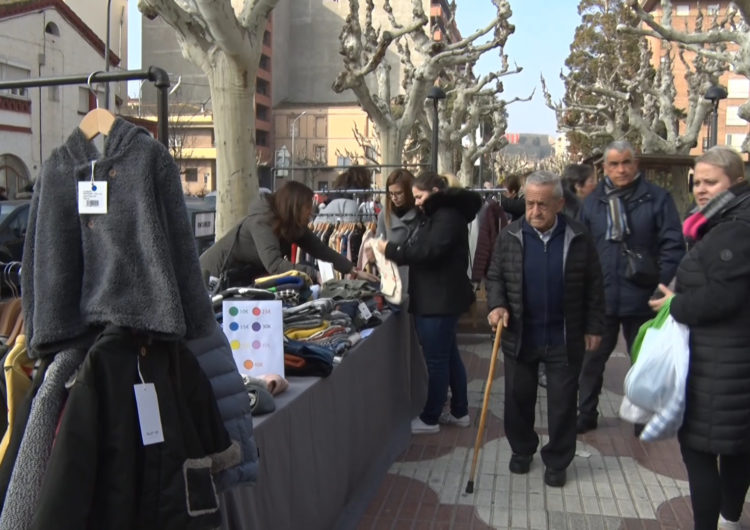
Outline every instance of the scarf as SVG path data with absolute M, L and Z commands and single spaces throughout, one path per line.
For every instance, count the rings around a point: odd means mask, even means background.
M 619 188 L 614 185 L 608 176 L 605 176 L 604 186 L 606 196 L 608 200 L 607 217 L 607 225 L 606 240 L 622 242 L 630 232 L 625 205 L 625 202 L 632 194 L 639 181 L 640 175 L 637 175 L 633 182 L 623 187 Z
M 731 188 L 720 193 L 714 197 L 702 208 L 697 212 L 687 218 L 683 224 L 683 234 L 690 244 L 701 238 L 708 223 L 711 219 L 720 215 L 727 205 L 737 197 Z

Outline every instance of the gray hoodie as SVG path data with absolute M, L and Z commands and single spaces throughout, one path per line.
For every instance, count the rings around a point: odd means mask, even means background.
M 198 337 L 208 335 L 216 325 L 200 272 L 193 233 L 187 216 L 178 169 L 166 147 L 152 138 L 147 130 L 117 118 L 105 142 L 103 154 L 77 129 L 45 162 L 34 188 L 24 249 L 22 284 L 24 314 L 31 358 L 51 354 L 68 347 L 90 345 L 102 326 L 108 323 L 137 329 L 167 338 Z M 92 176 L 91 160 L 96 160 L 94 180 L 108 182 L 107 214 L 79 214 L 77 192 L 79 181 L 88 184 Z

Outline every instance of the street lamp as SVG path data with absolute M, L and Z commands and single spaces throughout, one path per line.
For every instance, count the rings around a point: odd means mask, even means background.
M 444 99 L 446 96 L 445 92 L 438 86 L 432 86 L 425 98 L 433 100 L 433 121 L 432 142 L 431 163 L 431 167 L 434 172 L 437 172 L 437 158 L 439 138 L 439 124 L 438 103 L 440 99 Z
M 717 85 L 714 85 L 709 88 L 704 96 L 704 98 L 712 103 L 712 121 L 710 126 L 709 143 L 708 148 L 717 145 L 718 137 L 718 107 L 720 100 L 725 99 L 729 93 L 722 87 Z
M 294 180 L 294 176 L 296 164 L 295 159 L 295 142 L 296 124 L 299 119 L 307 113 L 306 111 L 302 111 L 292 122 L 291 129 L 291 179 Z
M 433 171 L 437 173 L 438 134 L 439 130 L 438 101 L 441 99 L 447 98 L 445 92 L 438 86 L 432 86 L 425 98 L 433 100 L 433 122 L 432 141 L 431 166 Z
M 110 28 L 111 6 L 111 0 L 108 0 L 107 4 L 106 21 L 106 41 L 104 53 L 105 57 L 105 72 L 109 72 L 110 68 L 109 52 L 110 48 L 110 36 L 111 32 Z M 105 83 L 105 103 L 104 108 L 109 110 L 110 106 L 109 100 L 110 98 L 110 83 Z

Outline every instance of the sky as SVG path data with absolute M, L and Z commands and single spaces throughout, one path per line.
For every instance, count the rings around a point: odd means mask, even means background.
M 515 32 L 508 38 L 505 49 L 511 69 L 516 63 L 524 69 L 521 73 L 503 77 L 504 99 L 509 100 L 515 97 L 527 97 L 534 91 L 531 102 L 517 102 L 508 106 L 508 132 L 556 135 L 556 119 L 553 111 L 546 106 L 541 88 L 540 74 L 544 75 L 545 80 L 554 102 L 559 101 L 564 94 L 564 87 L 559 75 L 569 52 L 575 29 L 581 23 L 577 10 L 578 0 L 510 0 L 512 13 L 511 22 L 515 27 Z M 495 9 L 490 0 L 457 0 L 457 22 L 460 33 L 465 36 L 489 23 L 495 16 Z M 487 54 L 480 60 L 474 74 L 482 74 L 500 69 L 502 63 L 497 53 Z
M 540 73 L 544 76 L 554 101 L 560 100 L 565 92 L 559 74 L 569 53 L 569 47 L 580 18 L 577 12 L 578 0 L 509 0 L 513 13 L 511 20 L 516 29 L 508 39 L 505 50 L 512 68 L 515 62 L 524 69 L 521 73 L 507 76 L 503 78 L 505 100 L 515 97 L 528 97 L 534 90 L 534 96 L 530 102 L 516 102 L 509 106 L 508 132 L 556 135 L 556 120 L 553 111 L 546 107 L 540 85 Z M 465 36 L 486 25 L 496 14 L 491 0 L 457 0 L 457 22 L 459 30 Z M 132 0 L 128 2 L 128 60 L 130 69 L 141 68 L 141 20 L 136 1 Z M 475 73 L 480 74 L 499 69 L 501 65 L 498 53 L 491 53 L 481 59 Z M 138 96 L 138 82 L 130 82 L 129 93 L 133 98 Z

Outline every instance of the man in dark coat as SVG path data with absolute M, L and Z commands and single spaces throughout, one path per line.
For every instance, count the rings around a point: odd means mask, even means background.
M 579 218 L 590 232 L 595 242 L 603 272 L 606 307 L 605 329 L 599 349 L 586 353 L 580 376 L 579 415 L 577 421 L 577 432 L 584 433 L 597 427 L 597 409 L 606 363 L 616 344 L 621 326 L 629 353 L 639 327 L 654 315 L 647 304 L 659 283 L 669 284 L 685 252 L 685 247 L 679 215 L 669 192 L 647 181 L 639 172 L 634 148 L 626 141 L 615 141 L 605 149 L 603 166 L 605 178 L 584 201 Z M 626 250 L 638 253 L 651 264 L 654 276 L 645 280 L 629 278 Z
M 560 213 L 564 205 L 563 191 L 559 177 L 546 171 L 538 171 L 529 176 L 526 183 L 525 216 L 511 223 L 499 236 L 487 275 L 489 322 L 492 327 L 502 324 L 505 328 L 502 338 L 505 372 L 504 426 L 513 452 L 509 467 L 512 473 L 527 473 L 539 442 L 534 426 L 534 412 L 537 394 L 538 364 L 544 361 L 547 377 L 548 422 L 549 442 L 540 450 L 545 466 L 544 480 L 548 486 L 562 487 L 566 481 L 566 469 L 574 457 L 576 440 L 575 420 L 579 373 L 585 350 L 597 348 L 603 328 L 603 300 L 602 275 L 594 243 L 582 224 Z

